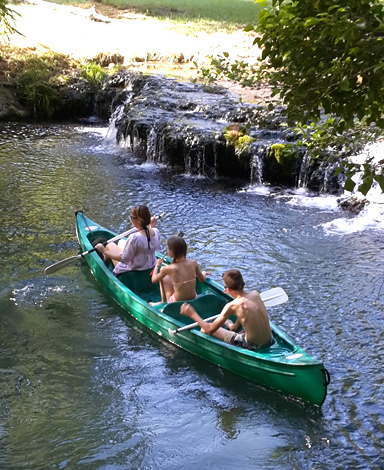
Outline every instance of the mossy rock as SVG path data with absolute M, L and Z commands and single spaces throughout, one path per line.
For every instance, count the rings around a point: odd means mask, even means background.
M 271 147 L 264 164 L 264 174 L 266 182 L 276 185 L 289 186 L 294 186 L 298 178 L 299 168 L 299 164 L 297 156 L 292 150 L 290 145 L 282 144 L 273 144 Z
M 224 132 L 224 137 L 226 140 L 228 145 L 235 147 L 236 152 L 239 156 L 245 152 L 249 148 L 250 144 L 254 141 L 254 138 L 249 135 L 247 127 L 237 123 L 225 127 Z

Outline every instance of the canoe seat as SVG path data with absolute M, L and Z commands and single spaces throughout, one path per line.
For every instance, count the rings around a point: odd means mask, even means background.
M 121 282 L 139 297 L 148 302 L 150 301 L 157 302 L 161 301 L 160 289 L 158 283 L 154 284 L 151 281 L 151 275 L 152 269 L 142 271 L 128 271 L 121 274 L 117 276 L 118 280 Z
M 192 305 L 199 315 L 203 318 L 207 318 L 214 315 L 219 314 L 224 306 L 227 302 L 226 300 L 212 293 L 200 294 L 196 299 L 194 299 L 186 302 Z M 171 317 L 184 323 L 190 323 L 193 321 L 185 316 L 180 314 L 180 308 L 184 301 L 179 301 L 164 305 L 163 313 Z

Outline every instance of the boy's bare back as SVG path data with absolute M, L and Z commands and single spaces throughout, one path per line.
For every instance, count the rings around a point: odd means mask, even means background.
M 247 336 L 247 341 L 257 344 L 264 344 L 270 340 L 271 332 L 269 321 L 268 314 L 260 295 L 257 291 L 251 291 L 237 298 L 230 302 L 230 310 L 240 321 Z

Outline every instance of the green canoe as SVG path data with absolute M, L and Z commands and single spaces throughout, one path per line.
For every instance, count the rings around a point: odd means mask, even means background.
M 180 314 L 180 302 L 150 306 L 148 301 L 161 301 L 158 284 L 151 284 L 150 271 L 139 271 L 127 272 L 117 278 L 105 264 L 96 251 L 92 251 L 94 241 L 101 238 L 108 239 L 115 238 L 116 234 L 89 219 L 81 212 L 76 212 L 76 228 L 77 236 L 83 252 L 79 257 L 84 257 L 97 281 L 107 293 L 128 313 L 134 317 L 142 324 L 166 340 L 210 362 L 252 381 L 315 405 L 321 406 L 325 399 L 329 382 L 329 375 L 322 362 L 314 359 L 295 343 L 283 332 L 271 322 L 274 342 L 271 346 L 255 352 L 227 344 L 211 336 L 201 333 L 198 327 L 186 329 L 191 320 Z M 222 292 L 223 287 L 208 279 L 205 283 L 196 282 L 197 298 L 190 302 L 204 319 L 218 314 L 231 297 Z M 272 294 L 270 301 L 264 294 L 263 300 L 267 307 L 275 305 Z M 164 263 L 170 263 L 169 259 L 165 257 Z M 176 334 L 174 330 L 185 328 Z M 161 257 L 161 253 L 156 253 L 156 257 Z

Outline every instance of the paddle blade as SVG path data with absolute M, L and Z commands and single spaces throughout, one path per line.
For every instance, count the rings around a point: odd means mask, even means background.
M 76 255 L 78 256 L 73 256 L 58 262 L 45 268 L 44 273 L 46 275 L 51 274 L 70 265 L 74 264 L 77 260 L 81 258 L 82 255 Z
M 266 307 L 270 307 L 282 304 L 288 300 L 288 296 L 285 291 L 281 288 L 280 287 L 276 287 L 263 292 L 260 294 L 263 301 Z

